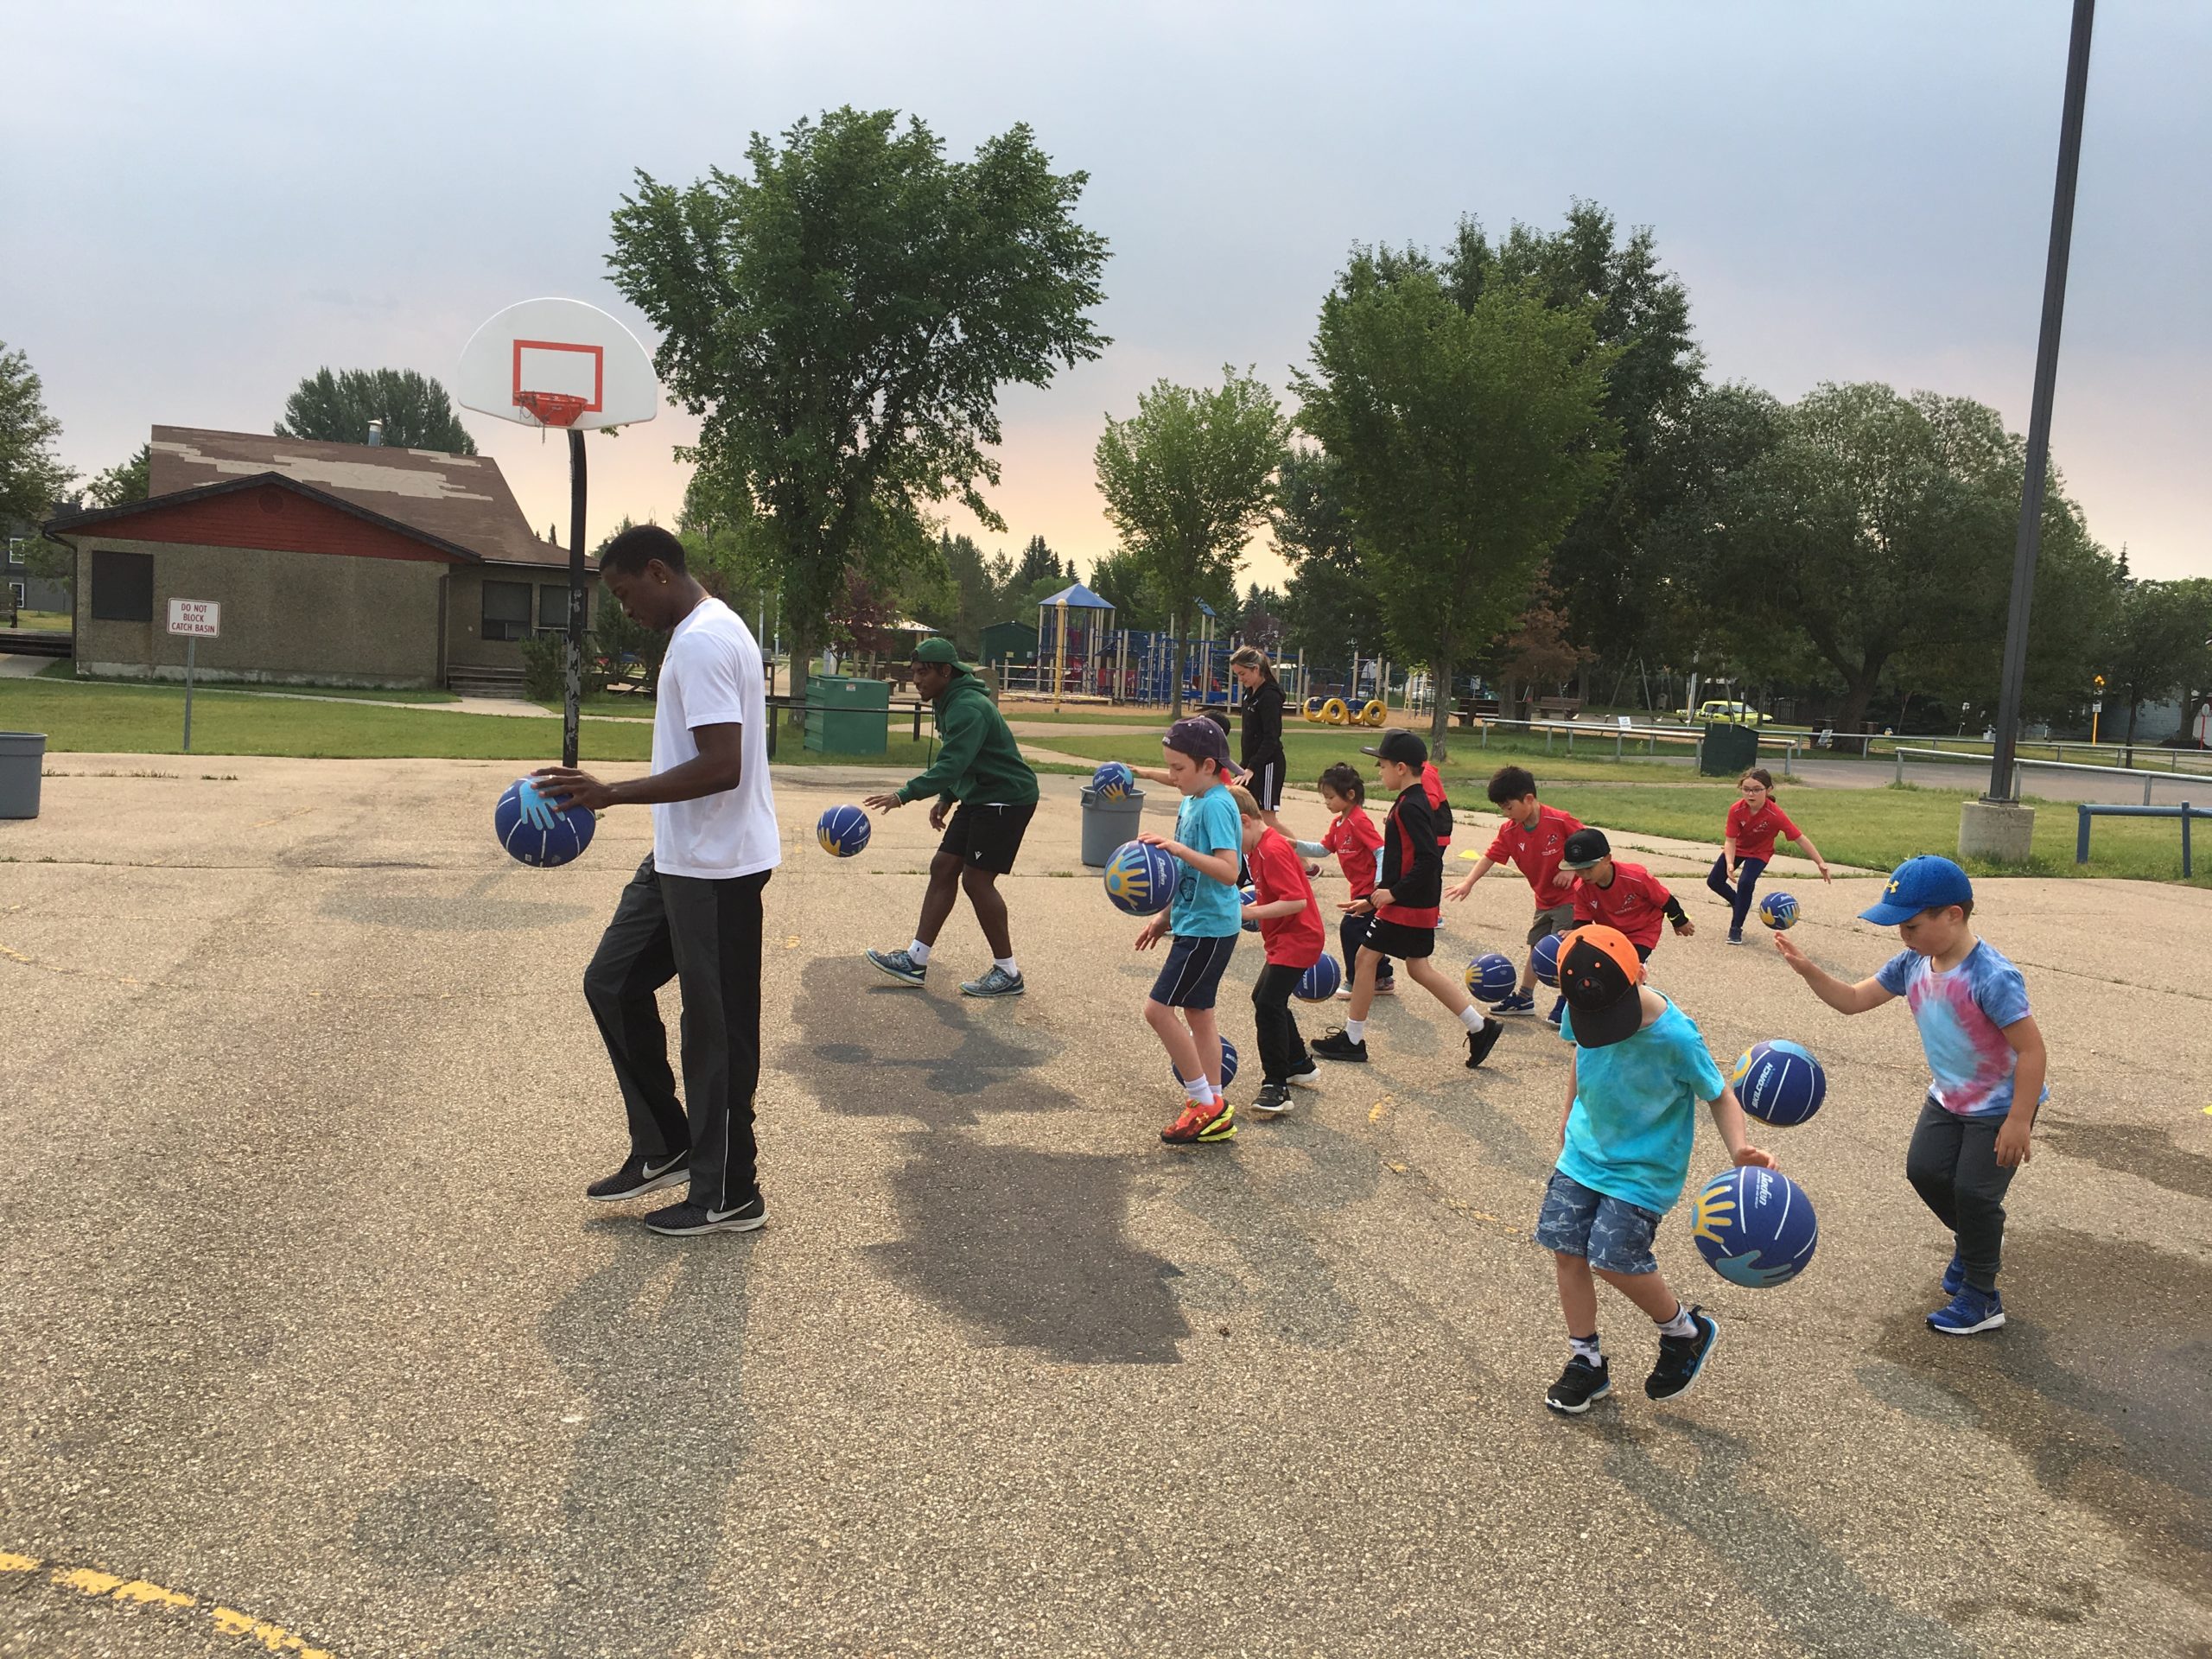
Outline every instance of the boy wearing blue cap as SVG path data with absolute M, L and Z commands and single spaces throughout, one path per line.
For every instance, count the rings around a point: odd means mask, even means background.
M 1928 1206 L 1955 1236 L 1955 1255 L 1942 1280 L 1950 1302 L 1927 1318 L 1930 1328 L 1942 1334 L 1969 1335 L 2001 1327 L 2005 1318 L 1995 1283 L 2000 1263 L 2005 1195 L 2015 1170 L 2030 1159 L 2032 1122 L 2046 1095 L 2047 1054 L 2017 967 L 1973 931 L 1971 882 L 1958 864 L 1941 856 L 1919 856 L 1897 867 L 1879 903 L 1860 912 L 1862 918 L 1896 927 L 1905 947 L 1872 977 L 1848 985 L 1818 968 L 1780 931 L 1774 936 L 1779 953 L 1827 1005 L 1846 1014 L 1863 1013 L 1903 995 L 1917 1024 L 1933 1079 L 1907 1153 L 1906 1175 Z

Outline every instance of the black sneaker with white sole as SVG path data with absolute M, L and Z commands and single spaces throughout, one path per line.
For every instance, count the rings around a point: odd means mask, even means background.
M 1597 1401 L 1611 1392 L 1609 1362 L 1602 1358 L 1594 1365 L 1579 1353 L 1572 1356 L 1560 1378 L 1546 1392 L 1546 1404 L 1551 1410 L 1569 1415 L 1582 1414 Z
M 728 1211 L 715 1211 L 689 1200 L 652 1212 L 644 1217 L 645 1225 L 655 1233 L 672 1236 L 688 1236 L 719 1232 L 736 1232 L 759 1230 L 766 1225 L 765 1204 L 757 1192 L 746 1202 Z
M 1255 1116 L 1275 1117 L 1287 1114 L 1294 1109 L 1294 1103 L 1287 1085 L 1281 1083 L 1265 1083 L 1249 1109 Z
M 1655 1401 L 1670 1399 L 1686 1392 L 1697 1379 L 1718 1336 L 1717 1322 L 1697 1306 L 1688 1309 L 1688 1316 L 1697 1330 L 1689 1337 L 1661 1336 L 1659 1357 L 1644 1386 L 1647 1396 Z
M 1341 1029 L 1330 1033 L 1309 1045 L 1309 1052 L 1315 1058 L 1337 1062 L 1365 1064 L 1368 1057 L 1364 1040 L 1355 1040 Z
M 1497 1019 L 1486 1017 L 1480 1028 L 1467 1032 L 1469 1054 L 1465 1065 L 1469 1069 L 1479 1068 L 1506 1031 L 1503 1023 Z
M 671 1186 L 687 1184 L 690 1178 L 690 1154 L 688 1151 L 648 1158 L 633 1153 L 615 1173 L 588 1184 L 584 1193 L 589 1200 L 608 1202 L 624 1200 Z

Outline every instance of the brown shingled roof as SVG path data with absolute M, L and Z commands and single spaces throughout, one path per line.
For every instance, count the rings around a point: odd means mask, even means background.
M 152 429 L 149 495 L 156 497 L 248 475 L 277 473 L 478 555 L 487 562 L 566 567 L 568 550 L 534 534 L 493 459 L 426 450 L 282 438 L 270 435 L 156 425 Z

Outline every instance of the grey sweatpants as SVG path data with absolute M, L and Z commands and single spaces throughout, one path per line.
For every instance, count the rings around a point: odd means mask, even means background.
M 1948 1111 L 1931 1094 L 1926 1099 L 1906 1153 L 1907 1178 L 1931 1211 L 1955 1235 L 1967 1283 L 1984 1292 L 1993 1290 L 2000 1265 L 2005 1196 L 2015 1171 L 1997 1164 L 1993 1147 L 2003 1117 L 1965 1118 Z
M 626 1104 L 632 1153 L 653 1160 L 688 1149 L 691 1157 L 690 1200 L 717 1213 L 746 1204 L 757 1191 L 753 1098 L 759 1077 L 762 896 L 769 872 L 721 880 L 662 875 L 648 855 L 625 890 L 585 976 L 584 990 L 613 1063 Z M 681 1054 L 688 1113 L 678 1102 L 655 993 L 672 977 L 678 982 L 682 1001 Z

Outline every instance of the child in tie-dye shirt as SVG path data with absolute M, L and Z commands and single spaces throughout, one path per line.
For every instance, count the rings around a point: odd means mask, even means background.
M 1861 912 L 1863 918 L 1896 926 L 1906 948 L 1871 978 L 1849 985 L 1818 968 L 1779 931 L 1775 936 L 1778 951 L 1827 1005 L 1845 1014 L 1862 1013 L 1901 995 L 1906 997 L 1921 1035 L 1933 1080 L 1907 1154 L 1907 1176 L 1929 1207 L 1955 1235 L 1956 1249 L 1942 1283 L 1952 1300 L 1927 1320 L 1940 1333 L 1965 1335 L 2001 1327 L 2005 1317 L 1994 1283 L 2000 1262 L 2005 1195 L 2014 1171 L 2029 1160 L 2034 1115 L 2046 1097 L 2047 1055 L 2018 968 L 1972 930 L 1973 893 L 1967 874 L 1949 859 L 1924 855 L 1908 861 L 1893 873 L 1880 903 Z

